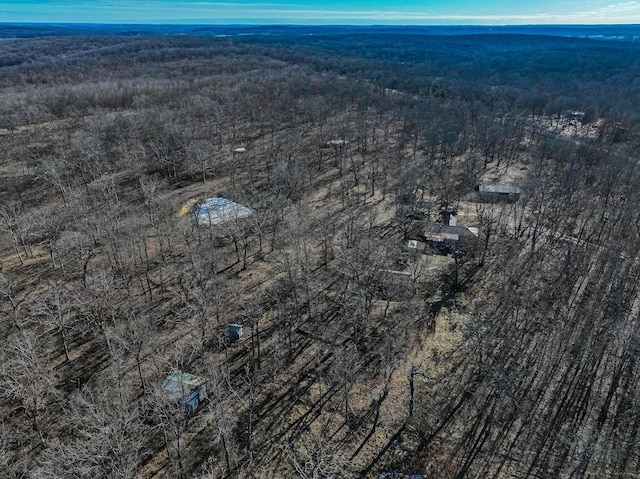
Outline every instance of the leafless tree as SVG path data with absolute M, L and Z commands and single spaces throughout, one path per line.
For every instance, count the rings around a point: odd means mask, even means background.
M 36 301 L 32 310 L 32 319 L 41 318 L 46 326 L 53 327 L 56 332 L 59 336 L 62 342 L 66 361 L 70 361 L 69 351 L 71 338 L 73 332 L 74 324 L 79 320 L 73 308 L 73 300 L 62 284 L 54 283 L 47 288 L 47 293 L 42 297 Z
M 33 256 L 33 251 L 29 240 L 30 230 L 32 226 L 32 220 L 24 210 L 21 203 L 17 201 L 12 201 L 0 208 L 0 228 L 10 235 L 13 243 L 15 253 L 21 264 L 23 264 L 25 259 Z
M 9 339 L 6 357 L 1 369 L 2 393 L 3 397 L 7 399 L 17 401 L 18 406 L 13 411 L 22 411 L 28 419 L 33 430 L 37 435 L 41 444 L 46 442 L 47 431 L 41 426 L 41 418 L 44 412 L 59 395 L 56 377 L 52 364 L 47 357 L 43 338 L 38 336 L 32 331 L 23 329 Z

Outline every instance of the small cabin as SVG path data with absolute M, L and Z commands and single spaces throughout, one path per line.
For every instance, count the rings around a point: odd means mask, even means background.
M 195 412 L 201 402 L 207 398 L 207 394 L 206 379 L 181 371 L 177 371 L 168 375 L 163 384 L 163 389 L 167 397 L 178 406 L 187 406 L 191 412 Z
M 441 251 L 445 253 L 451 253 L 457 250 L 467 250 L 473 247 L 477 240 L 478 232 L 477 228 L 469 228 L 461 226 L 454 226 L 437 223 L 433 223 L 426 226 L 419 235 L 423 241 L 433 248 Z
M 234 342 L 239 341 L 241 336 L 242 336 L 243 329 L 242 325 L 238 324 L 228 324 L 227 329 L 227 337 L 230 342 Z
M 478 187 L 478 199 L 482 202 L 514 202 L 518 200 L 521 193 L 521 189 L 513 186 L 480 184 Z
M 573 110 L 568 110 L 567 113 L 567 117 L 571 120 L 576 120 L 580 122 L 583 122 L 587 114 L 583 111 Z

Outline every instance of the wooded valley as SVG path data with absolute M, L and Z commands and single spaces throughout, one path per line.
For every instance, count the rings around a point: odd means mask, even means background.
M 0 455 L 3 478 L 524 478 L 639 477 L 640 463 L 640 47 L 637 43 L 530 35 L 299 34 L 259 35 L 89 35 L 4 39 L 0 43 Z M 518 192 L 515 197 L 481 197 L 478 185 L 502 185 Z M 216 205 L 235 205 L 226 216 L 202 215 L 208 198 Z M 457 241 L 459 231 L 472 232 L 468 245 Z

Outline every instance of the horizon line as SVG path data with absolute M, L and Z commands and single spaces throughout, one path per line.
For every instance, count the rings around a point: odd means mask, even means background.
M 529 23 L 525 24 L 513 23 L 495 24 L 491 23 L 447 24 L 438 23 L 430 24 L 416 24 L 410 23 L 404 24 L 374 23 L 368 24 L 352 23 L 237 23 L 195 22 L 163 23 L 115 22 L 86 22 L 76 21 L 58 22 L 52 21 L 12 22 L 0 21 L 0 26 L 9 25 L 52 25 L 56 26 L 77 25 L 106 26 L 170 26 L 182 27 L 193 26 L 261 27 L 354 27 L 358 28 L 377 27 L 423 27 L 428 28 L 439 27 L 443 28 L 458 27 L 570 27 L 609 27 L 618 26 L 631 27 L 635 26 L 640 27 L 640 23 L 636 22 L 632 23 Z

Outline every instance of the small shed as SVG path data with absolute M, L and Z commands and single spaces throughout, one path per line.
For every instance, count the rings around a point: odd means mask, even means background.
M 348 142 L 350 141 L 343 139 L 333 139 L 326 142 L 326 146 L 342 147 L 350 143 Z
M 408 474 L 400 473 L 395 471 L 391 472 L 380 473 L 378 477 L 381 479 L 426 479 L 427 476 L 419 474 Z
M 478 197 L 481 202 L 514 202 L 518 200 L 521 193 L 521 189 L 513 186 L 481 184 L 478 187 Z
M 379 474 L 378 477 L 381 479 L 427 479 L 427 475 L 417 474 L 407 474 L 396 471 L 390 472 L 384 472 Z M 403 453 L 407 451 L 402 450 Z M 404 455 L 406 454 L 401 454 Z
M 426 247 L 426 243 L 423 242 L 418 240 L 413 239 L 407 241 L 406 246 L 409 252 L 416 252 L 421 253 L 425 251 Z
M 239 341 L 239 340 L 242 335 L 243 329 L 242 325 L 236 324 L 228 324 L 227 329 L 227 334 L 228 340 L 232 342 Z
M 169 374 L 163 383 L 163 388 L 168 398 L 179 406 L 187 406 L 193 413 L 197 409 L 201 401 L 207 398 L 206 379 L 181 371 L 177 371 Z
M 200 204 L 196 211 L 196 218 L 199 225 L 217 225 L 233 221 L 250 216 L 254 211 L 249 208 L 222 197 L 208 198 Z
M 457 210 L 454 206 L 450 205 L 445 205 L 440 208 L 439 214 L 441 218 L 443 224 L 447 225 L 456 226 L 457 224 L 456 218 Z

